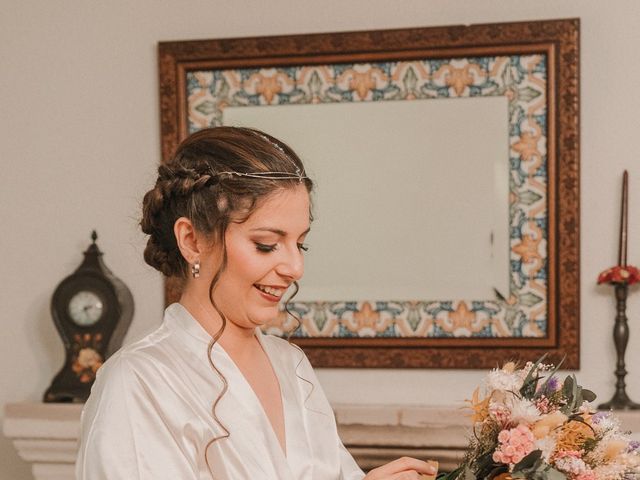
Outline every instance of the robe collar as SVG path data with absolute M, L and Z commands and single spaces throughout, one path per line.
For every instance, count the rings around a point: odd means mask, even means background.
M 181 336 L 185 336 L 200 343 L 208 344 L 211 340 L 211 336 L 181 303 L 173 303 L 167 307 L 165 311 L 164 322 L 170 330 L 177 332 Z
M 273 459 L 273 467 L 276 471 L 272 471 L 255 458 L 251 457 L 248 461 L 254 464 L 256 468 L 262 470 L 264 474 L 263 478 L 283 480 L 293 480 L 291 468 L 279 444 L 276 436 L 257 397 L 244 377 L 231 358 L 220 344 L 216 343 L 213 348 L 214 363 L 228 376 L 236 380 L 227 395 L 236 395 L 237 403 L 243 405 L 247 412 L 253 412 L 252 417 L 253 423 L 249 421 L 249 429 L 259 423 L 261 434 L 252 436 L 246 439 L 252 445 L 251 450 L 255 452 L 263 451 L 265 457 Z M 173 334 L 177 335 L 189 345 L 193 345 L 195 349 L 205 349 L 211 340 L 211 336 L 183 305 L 175 303 L 166 308 L 164 321 L 166 326 Z M 260 328 L 256 327 L 255 334 L 272 364 L 279 381 L 283 397 L 283 405 L 285 417 L 285 427 L 287 438 L 287 450 L 294 436 L 291 426 L 287 427 L 288 414 L 287 410 L 295 407 L 289 405 L 285 399 L 291 396 L 286 394 L 282 389 L 290 388 L 289 385 L 283 385 L 285 380 L 279 370 L 281 360 L 271 348 Z M 265 438 L 265 443 L 261 442 L 260 438 Z
M 207 344 L 211 341 L 211 336 L 204 328 L 182 304 L 176 302 L 168 306 L 165 310 L 164 322 L 171 331 L 176 331 L 181 335 L 185 334 L 193 340 Z M 263 348 L 267 349 L 264 340 L 264 334 L 260 328 L 256 327 L 254 331 Z M 216 344 L 218 348 L 222 348 L 220 345 Z M 267 355 L 271 357 L 268 351 Z

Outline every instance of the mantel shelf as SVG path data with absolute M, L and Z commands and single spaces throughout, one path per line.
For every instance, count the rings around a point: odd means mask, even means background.
M 372 406 L 334 405 L 341 438 L 362 468 L 369 469 L 404 455 L 438 460 L 442 470 L 449 470 L 459 463 L 467 443 L 470 424 L 468 416 L 459 407 L 378 405 Z M 25 402 L 6 405 L 3 433 L 12 440 L 21 458 L 32 465 L 33 476 L 37 480 L 74 480 L 74 464 L 80 427 L 81 404 L 50 404 Z M 640 411 L 624 411 L 615 413 L 620 419 L 624 429 L 634 432 L 633 438 L 640 441 Z

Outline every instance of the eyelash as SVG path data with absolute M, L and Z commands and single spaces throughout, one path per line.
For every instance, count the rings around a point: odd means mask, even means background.
M 263 243 L 254 242 L 258 251 L 264 253 L 270 253 L 276 250 L 277 246 L 277 244 L 261 244 Z M 302 243 L 298 243 L 297 245 L 299 250 L 306 252 L 309 250 L 309 246 L 306 244 Z

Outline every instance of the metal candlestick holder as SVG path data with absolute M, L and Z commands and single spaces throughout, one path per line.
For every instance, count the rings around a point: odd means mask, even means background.
M 638 278 L 638 271 L 635 267 L 627 266 L 617 266 L 602 273 L 599 279 L 599 283 L 609 283 L 613 285 L 615 293 L 617 314 L 616 315 L 613 336 L 617 354 L 617 361 L 615 373 L 617 379 L 616 384 L 616 390 L 614 395 L 610 401 L 598 406 L 598 409 L 607 410 L 633 410 L 640 409 L 640 404 L 633 402 L 626 393 L 626 384 L 625 379 L 627 372 L 624 358 L 629 338 L 629 330 L 626 312 L 626 304 L 629 285 L 636 282 Z

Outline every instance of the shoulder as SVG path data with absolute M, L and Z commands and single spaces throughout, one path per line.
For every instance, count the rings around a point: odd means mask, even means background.
M 106 383 L 123 383 L 128 385 L 133 383 L 143 377 L 142 373 L 146 372 L 150 369 L 155 369 L 158 365 L 157 358 L 160 352 L 165 348 L 169 341 L 169 333 L 164 325 L 140 339 L 123 347 L 106 360 L 104 364 L 98 369 L 93 390 L 102 386 Z
M 164 383 L 158 380 L 167 376 L 161 375 L 162 363 L 157 361 L 159 348 L 166 334 L 165 330 L 161 327 L 143 338 L 122 348 L 114 354 L 98 369 L 95 381 L 91 389 L 91 393 L 83 410 L 83 422 L 93 423 L 97 418 L 107 419 L 107 422 L 114 422 L 114 415 L 121 415 L 125 417 L 135 412 L 137 408 L 152 409 L 154 404 L 154 398 L 165 390 Z

